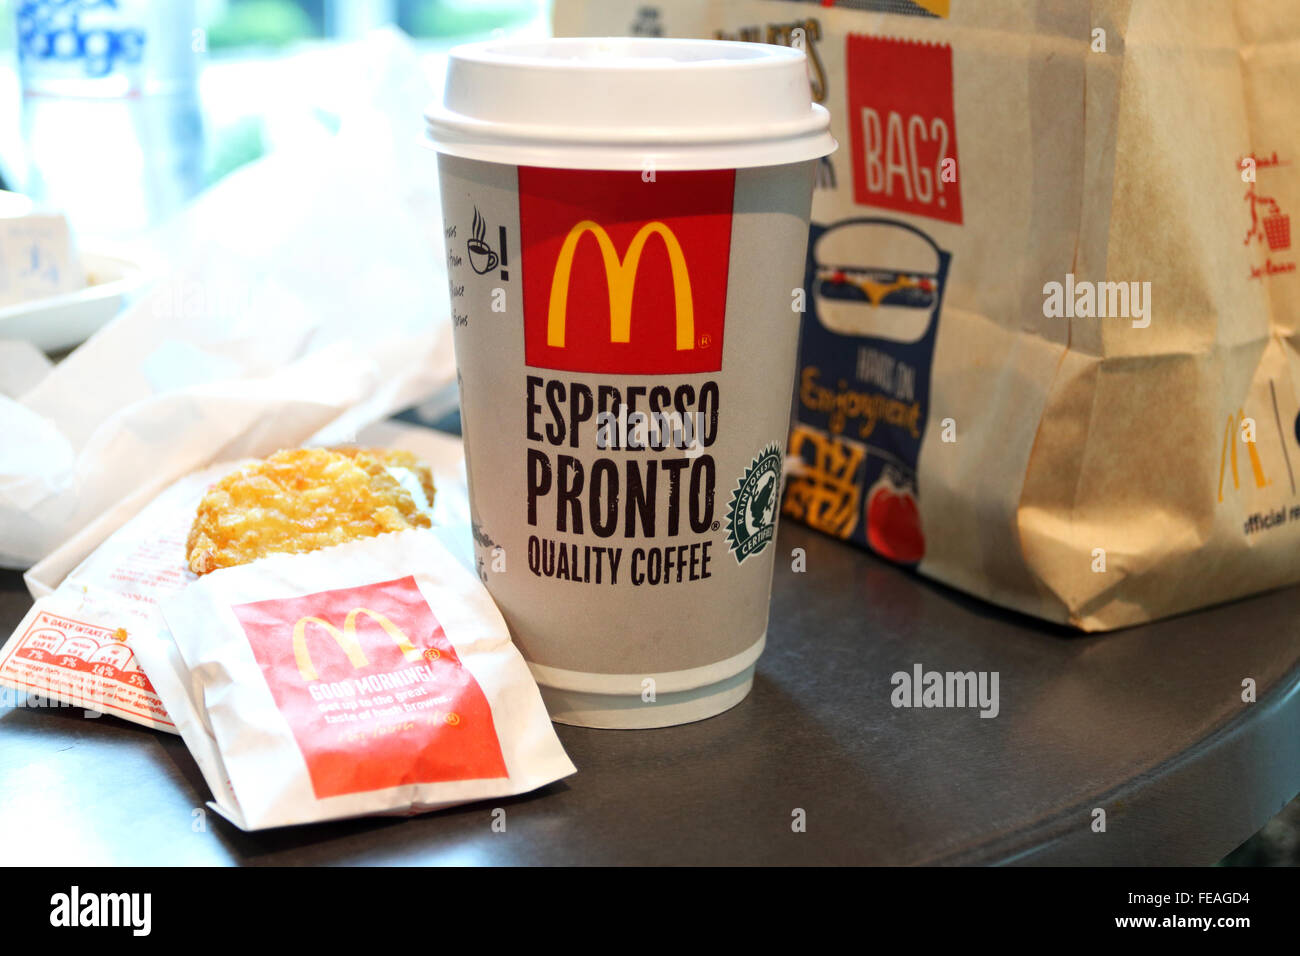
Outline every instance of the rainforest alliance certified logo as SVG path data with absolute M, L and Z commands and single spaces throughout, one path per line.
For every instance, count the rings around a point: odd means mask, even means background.
M 730 551 L 734 553 L 738 564 L 762 551 L 774 536 L 776 504 L 779 498 L 782 467 L 782 457 L 778 445 L 774 443 L 764 448 L 753 460 L 740 479 L 731 499 L 728 514 L 727 534 Z

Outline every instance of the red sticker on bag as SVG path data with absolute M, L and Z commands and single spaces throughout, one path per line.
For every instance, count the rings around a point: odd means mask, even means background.
M 854 202 L 961 224 L 963 219 L 953 95 L 952 51 L 950 46 L 872 36 L 848 35 L 846 53 L 848 114 L 851 145 Z
M 412 575 L 397 580 L 231 607 L 243 629 L 278 708 L 287 721 L 307 765 L 315 795 L 324 798 L 409 784 L 508 777 L 487 698 L 472 675 L 465 669 Z

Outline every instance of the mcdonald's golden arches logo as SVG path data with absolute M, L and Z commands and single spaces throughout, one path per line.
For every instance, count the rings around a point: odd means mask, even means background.
M 1256 488 L 1264 488 L 1269 484 L 1254 440 L 1243 441 L 1242 430 L 1247 419 L 1243 411 L 1239 409 L 1236 419 L 1229 413 L 1225 426 L 1221 454 L 1218 487 L 1218 502 L 1223 502 L 1225 479 L 1229 466 L 1233 489 L 1240 489 L 1240 478 L 1238 466 L 1238 444 L 1244 444 L 1247 448 L 1252 474 Z
M 651 183 L 638 172 L 541 169 L 525 167 L 519 170 L 520 208 L 526 364 L 541 368 L 626 374 L 656 374 L 718 371 L 721 367 L 734 194 L 734 171 L 659 172 Z
M 680 351 L 694 348 L 694 317 L 689 272 L 680 244 L 671 229 L 659 220 L 647 223 L 636 232 L 624 257 L 620 258 L 608 233 L 599 223 L 585 219 L 572 227 L 562 245 L 554 272 L 548 307 L 547 346 L 563 348 L 565 344 L 566 320 L 569 286 L 574 255 L 579 241 L 589 231 L 599 245 L 608 289 L 610 342 L 629 343 L 632 305 L 637 270 L 646 243 L 651 236 L 660 236 L 667 252 L 672 278 L 676 332 L 675 347 Z
M 295 662 L 304 681 L 317 681 L 319 677 L 308 647 L 309 628 L 313 626 L 329 636 L 344 653 L 354 669 L 366 668 L 370 663 L 358 639 L 356 626 L 359 615 L 364 615 L 380 627 L 394 643 L 408 661 L 417 662 L 424 658 L 420 650 L 413 646 L 405 633 L 382 614 L 364 607 L 355 607 L 348 612 L 341 631 L 331 623 L 319 617 L 310 615 L 301 617 L 295 623 L 292 634 L 292 645 Z

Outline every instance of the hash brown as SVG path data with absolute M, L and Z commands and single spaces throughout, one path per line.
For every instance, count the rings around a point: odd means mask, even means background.
M 431 507 L 435 491 L 429 467 L 410 452 L 385 449 L 349 448 L 335 449 L 313 448 L 282 451 L 227 475 L 211 487 L 203 497 L 187 541 L 187 564 L 199 576 L 221 568 L 244 564 L 274 553 L 302 553 L 388 532 L 431 527 L 427 509 Z M 414 475 L 426 501 L 419 503 L 390 470 Z

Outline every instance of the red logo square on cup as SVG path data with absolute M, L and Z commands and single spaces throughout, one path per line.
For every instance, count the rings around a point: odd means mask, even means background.
M 953 100 L 952 50 L 951 46 L 852 34 L 846 39 L 847 83 L 854 202 L 962 224 L 961 183 Z M 943 161 L 951 158 L 955 181 L 943 181 Z
M 721 368 L 734 191 L 734 170 L 656 172 L 572 170 L 520 167 L 519 188 L 526 365 L 548 369 L 619 374 L 657 374 L 711 372 Z
M 316 797 L 323 798 L 408 784 L 508 777 L 487 699 L 471 673 L 465 669 L 413 577 L 232 607 L 278 708 L 287 721 L 307 765 Z

